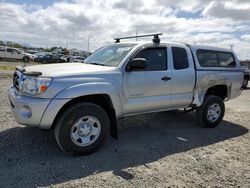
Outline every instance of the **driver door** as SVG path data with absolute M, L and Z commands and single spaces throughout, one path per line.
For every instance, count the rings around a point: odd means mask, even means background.
M 13 49 L 9 48 L 7 48 L 6 53 L 6 58 L 14 58 L 13 55 Z
M 155 47 L 143 49 L 136 54 L 132 58 L 145 58 L 147 61 L 147 68 L 143 70 L 137 70 L 125 71 L 124 76 L 123 86 L 124 98 L 123 104 L 124 108 L 123 110 L 125 115 L 147 112 L 152 111 L 156 111 L 170 107 L 171 89 L 171 72 L 168 66 L 167 53 L 167 47 Z

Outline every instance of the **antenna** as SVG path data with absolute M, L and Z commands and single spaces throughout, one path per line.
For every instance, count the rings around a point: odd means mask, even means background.
M 137 27 L 136 34 L 136 42 L 137 40 L 138 33 L 138 29 Z
M 231 50 L 233 50 L 234 45 L 231 44 L 229 45 Z
M 155 43 L 159 44 L 160 42 L 159 34 L 160 35 L 164 35 L 161 33 L 156 33 L 154 34 L 139 35 L 133 36 L 124 37 L 114 38 L 115 42 L 115 43 L 119 43 L 121 39 L 126 39 L 137 38 L 135 39 L 139 38 L 153 36 L 154 37 L 152 41 Z

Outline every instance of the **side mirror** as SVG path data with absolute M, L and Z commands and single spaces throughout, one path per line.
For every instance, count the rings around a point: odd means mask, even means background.
M 127 64 L 126 69 L 127 72 L 134 71 L 138 71 L 143 70 L 147 68 L 147 60 L 144 58 L 135 58 L 133 59 Z

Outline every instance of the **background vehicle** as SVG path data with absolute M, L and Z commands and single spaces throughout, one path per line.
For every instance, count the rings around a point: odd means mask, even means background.
M 35 62 L 42 62 L 42 61 L 44 58 L 45 54 L 37 54 L 34 59 Z
M 247 66 L 245 69 L 244 67 L 244 78 L 242 87 L 243 89 L 247 88 L 250 77 L 250 71 Z
M 26 62 L 30 62 L 28 61 L 33 60 L 33 56 L 31 54 L 27 53 L 26 53 L 15 48 L 8 47 L 4 46 L 0 46 L 0 60 L 3 59 L 9 59 L 22 60 Z
M 82 63 L 83 62 L 85 58 L 80 56 L 71 56 L 70 61 L 71 62 L 78 62 Z
M 36 59 L 35 57 L 35 61 L 43 63 L 62 63 L 67 61 L 63 58 L 61 58 L 51 54 L 46 54 L 44 55 L 38 55 Z
M 113 137 L 117 138 L 117 130 L 116 119 L 139 114 L 177 109 L 185 109 L 185 111 L 196 111 L 197 120 L 201 126 L 209 128 L 216 127 L 222 121 L 225 110 L 224 101 L 238 97 L 241 93 L 243 73 L 240 63 L 232 50 L 206 46 L 171 43 L 160 43 L 159 34 L 154 34 L 153 42 L 142 42 L 120 43 L 121 38 L 116 39 L 117 44 L 108 45 L 96 51 L 81 63 L 58 64 L 33 66 L 22 68 L 17 68 L 13 80 L 13 85 L 9 90 L 9 98 L 16 120 L 21 124 L 39 127 L 45 129 L 54 129 L 56 141 L 61 149 L 66 152 L 79 155 L 91 153 L 101 146 L 109 132 Z
M 66 62 L 70 62 L 71 56 L 69 55 L 64 55 L 60 58 L 62 58 L 66 60 Z

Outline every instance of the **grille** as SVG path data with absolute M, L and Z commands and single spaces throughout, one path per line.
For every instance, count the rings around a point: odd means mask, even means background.
M 19 91 L 19 74 L 18 76 L 17 72 L 15 72 L 13 78 L 13 84 L 15 88 Z

